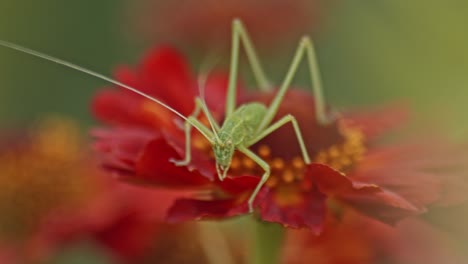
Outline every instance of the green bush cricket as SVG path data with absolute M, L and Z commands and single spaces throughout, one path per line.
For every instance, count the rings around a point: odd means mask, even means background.
M 185 120 L 184 130 L 186 139 L 185 156 L 184 160 L 170 160 L 178 166 L 187 166 L 191 160 L 191 127 L 195 127 L 211 144 L 216 162 L 215 168 L 220 181 L 224 180 L 227 176 L 234 152 L 239 151 L 251 159 L 263 169 L 264 173 L 248 200 L 249 212 L 253 212 L 253 205 L 256 196 L 270 175 L 270 166 L 255 153 L 248 148 L 287 123 L 291 123 L 295 132 L 304 162 L 309 165 L 311 161 L 305 145 L 299 126 L 294 116 L 287 115 L 272 123 L 286 92 L 289 87 L 302 59 L 306 55 L 311 77 L 316 110 L 316 121 L 323 125 L 330 121 L 326 114 L 319 71 L 313 44 L 309 37 L 302 38 L 296 51 L 290 66 L 283 81 L 270 105 L 266 106 L 257 102 L 252 102 L 240 105 L 236 109 L 236 86 L 240 46 L 242 42 L 257 83 L 260 89 L 266 91 L 272 88 L 263 70 L 247 31 L 239 19 L 235 19 L 232 24 L 232 38 L 231 57 L 228 88 L 226 98 L 225 119 L 221 125 L 217 124 L 202 97 L 195 97 L 195 109 L 190 117 L 186 117 L 160 100 L 142 92 L 137 89 L 124 84 L 103 75 L 68 62 L 12 43 L 0 40 L 0 46 L 11 48 L 74 69 L 132 91 L 166 108 L 181 118 Z M 211 129 L 201 123 L 197 118 L 201 111 L 205 114 L 210 124 Z

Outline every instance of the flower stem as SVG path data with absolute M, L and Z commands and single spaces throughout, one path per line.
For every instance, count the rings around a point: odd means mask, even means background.
M 254 242 L 255 248 L 253 251 L 252 264 L 278 264 L 283 242 L 284 234 L 284 229 L 281 225 L 269 223 L 258 220 L 254 221 L 255 225 L 255 238 Z
M 219 263 L 230 264 L 234 264 L 234 259 L 227 243 L 225 235 L 220 228 L 219 223 L 200 222 L 198 225 L 198 229 L 200 236 L 200 241 L 201 245 L 205 252 L 208 263 L 212 264 Z

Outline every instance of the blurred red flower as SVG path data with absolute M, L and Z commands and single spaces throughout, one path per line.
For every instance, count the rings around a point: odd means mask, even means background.
M 365 264 L 382 263 L 415 264 L 463 263 L 461 256 L 457 251 L 453 240 L 445 233 L 435 229 L 430 225 L 416 218 L 408 218 L 402 221 L 395 227 L 389 226 L 370 218 L 348 211 L 338 220 L 333 217 L 328 217 L 323 233 L 318 236 L 304 230 L 288 230 L 282 253 L 282 263 L 293 264 L 319 263 L 324 264 Z
M 304 165 L 296 139 L 292 128 L 285 126 L 250 148 L 271 165 L 272 174 L 256 201 L 259 217 L 267 221 L 277 222 L 289 227 L 306 227 L 317 233 L 321 232 L 327 210 L 340 210 L 341 205 L 350 206 L 369 216 L 392 224 L 405 217 L 426 212 L 427 206 L 439 203 L 451 203 L 465 199 L 465 195 L 450 188 L 461 182 L 458 173 L 452 173 L 463 168 L 466 156 L 460 155 L 455 159 L 448 155 L 453 150 L 448 147 L 409 145 L 378 145 L 376 138 L 403 120 L 406 112 L 399 109 L 374 110 L 368 113 L 345 114 L 328 125 L 319 125 L 315 119 L 314 99 L 307 92 L 295 89 L 287 93 L 277 115 L 279 117 L 289 114 L 295 116 L 301 128 L 308 151 L 314 161 L 312 165 Z M 228 178 L 221 183 L 217 178 L 210 143 L 197 132 L 192 135 L 193 159 L 188 167 L 177 167 L 168 160 L 173 158 L 178 159 L 184 155 L 184 134 L 177 124 L 178 118 L 164 108 L 141 97 L 120 89 L 108 89 L 100 92 L 94 100 L 93 109 L 97 117 L 113 127 L 106 129 L 98 129 L 93 132 L 97 140 L 94 146 L 103 156 L 105 166 L 128 180 L 172 188 L 186 188 L 195 190 L 198 197 L 178 199 L 169 211 L 169 220 L 176 221 L 205 218 L 221 218 L 247 213 L 246 200 L 257 183 L 262 170 L 249 158 L 236 154 L 233 158 Z M 121 66 L 116 75 L 117 79 L 162 100 L 186 116 L 194 109 L 194 98 L 197 94 L 197 83 L 182 56 L 168 46 L 149 52 L 136 70 Z M 206 102 L 218 121 L 222 122 L 227 78 L 224 74 L 212 74 L 206 85 Z M 238 87 L 240 102 L 258 101 L 268 104 L 275 92 L 250 92 Z
M 230 33 L 228 29 L 233 19 L 238 18 L 242 19 L 256 38 L 256 42 L 263 48 L 270 48 L 279 44 L 283 44 L 288 40 L 296 39 L 306 32 L 310 32 L 316 23 L 317 18 L 319 14 L 318 1 L 312 0 L 294 0 L 290 1 L 274 0 L 262 0 L 258 1 L 240 0 L 180 0 L 176 1 L 158 0 L 146 0 L 130 2 L 130 20 L 131 30 L 136 33 L 136 39 L 141 38 L 154 42 L 166 41 L 183 45 L 189 43 L 190 47 L 204 50 L 224 48 L 228 46 Z
M 168 262 L 170 257 L 174 259 L 181 259 L 180 252 L 168 251 L 166 246 L 170 245 L 192 257 L 202 255 L 197 239 L 187 240 L 187 236 L 197 238 L 195 227 L 188 224 L 183 226 L 162 224 L 164 213 L 171 202 L 173 194 L 149 189 L 138 188 L 115 180 L 103 174 L 91 155 L 82 149 L 83 143 L 75 123 L 67 119 L 59 118 L 50 118 L 40 122 L 29 134 L 23 132 L 21 136 L 8 137 L 6 133 L 0 140 L 0 184 L 2 188 L 0 195 L 0 263 L 36 263 L 44 261 L 52 257 L 58 252 L 81 241 L 89 241 L 97 245 L 119 263 L 134 263 L 156 254 L 163 254 L 158 250 L 163 250 Z M 169 233 L 174 239 L 162 241 L 161 236 L 167 237 Z

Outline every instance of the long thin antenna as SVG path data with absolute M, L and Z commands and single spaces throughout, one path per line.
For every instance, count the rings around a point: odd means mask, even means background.
M 207 117 L 209 123 L 211 127 L 211 129 L 216 139 L 219 139 L 217 132 L 218 127 L 219 128 L 216 122 L 213 117 L 209 111 L 208 107 L 205 100 L 204 99 L 204 94 L 200 94 L 201 104 L 203 111 Z M 203 88 L 206 84 L 206 83 L 208 76 L 209 75 L 201 75 L 199 78 L 198 83 L 200 91 L 201 92 L 203 92 L 204 89 Z
M 164 107 L 191 124 L 201 133 L 207 138 L 210 138 L 205 133 L 183 115 L 176 110 L 169 106 L 163 102 L 137 89 L 117 81 L 106 76 L 93 71 L 89 70 L 77 65 L 45 54 L 10 42 L 2 40 L 0 40 L 0 46 L 2 46 L 16 50 L 36 57 L 50 61 L 55 63 L 87 74 L 116 85 L 131 91 L 144 97 Z
M 206 85 L 209 75 L 217 61 L 217 59 L 212 59 L 212 56 L 207 56 L 209 57 L 205 61 L 200 68 L 200 70 L 198 80 L 198 84 L 199 96 L 201 100 L 203 111 L 205 114 L 210 124 L 213 133 L 217 140 L 218 139 L 219 139 L 217 132 L 220 129 L 218 125 L 211 114 L 206 103 L 205 96 L 205 89 Z

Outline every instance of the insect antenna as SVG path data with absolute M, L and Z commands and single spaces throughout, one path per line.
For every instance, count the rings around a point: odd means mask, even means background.
M 198 85 L 199 95 L 202 105 L 203 110 L 208 119 L 209 122 L 213 133 L 216 139 L 219 141 L 219 138 L 217 132 L 220 129 L 219 126 L 213 117 L 206 103 L 205 96 L 205 90 L 207 81 L 210 73 L 214 67 L 214 66 L 218 60 L 219 59 L 213 59 L 212 55 L 207 58 L 200 68 L 200 71 L 198 79 Z
M 192 122 L 186 117 L 173 108 L 166 104 L 160 100 L 153 97 L 135 88 L 115 80 L 102 74 L 93 71 L 85 68 L 64 60 L 27 48 L 4 40 L 0 40 L 0 46 L 6 47 L 15 50 L 49 61 L 84 73 L 113 84 L 126 89 L 142 96 L 164 107 L 181 118 L 188 122 L 193 126 L 203 135 L 208 139 L 210 138 L 207 134 L 202 131 L 196 124 Z

